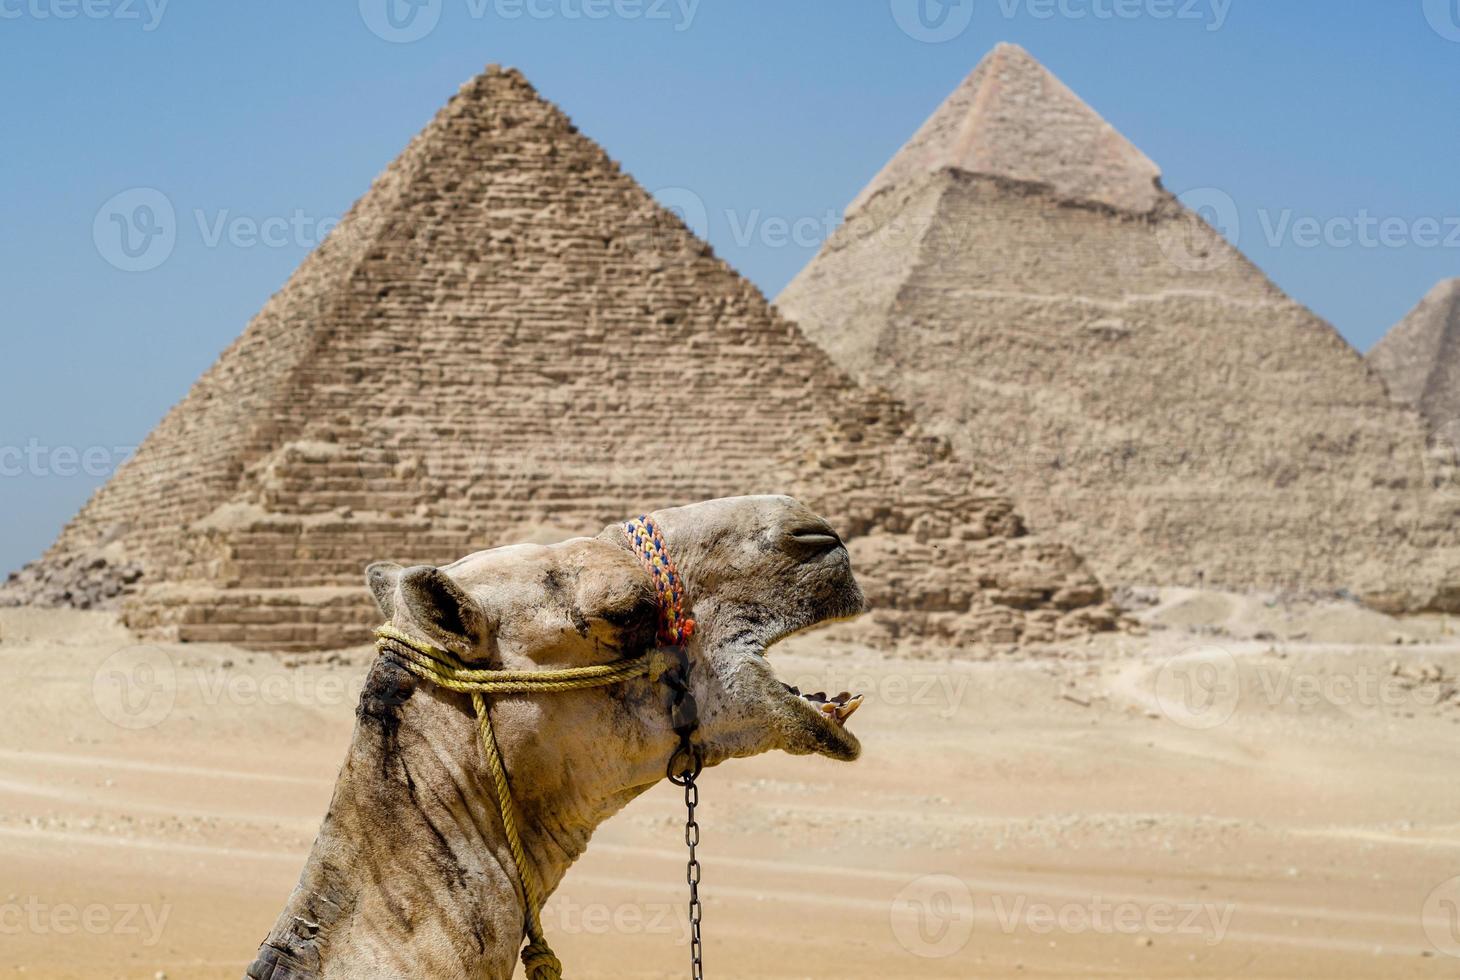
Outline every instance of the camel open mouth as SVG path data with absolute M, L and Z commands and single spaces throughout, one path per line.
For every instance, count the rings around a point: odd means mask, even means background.
M 864 701 L 862 694 L 845 691 L 829 697 L 824 691 L 804 693 L 797 688 L 771 676 L 773 684 L 767 694 L 774 698 L 779 709 L 774 713 L 780 732 L 783 749 L 794 754 L 820 754 L 843 761 L 855 760 L 861 753 L 860 742 L 847 727 L 847 721 Z
M 843 761 L 854 761 L 861 753 L 860 742 L 847 727 L 848 720 L 864 702 L 863 694 L 846 691 L 830 696 L 824 691 L 806 693 L 776 677 L 770 664 L 769 649 L 789 636 L 853 618 L 863 610 L 859 590 L 855 602 L 808 626 L 775 638 L 767 647 L 756 651 L 765 695 L 776 706 L 772 713 L 781 738 L 781 749 L 794 754 L 820 754 Z

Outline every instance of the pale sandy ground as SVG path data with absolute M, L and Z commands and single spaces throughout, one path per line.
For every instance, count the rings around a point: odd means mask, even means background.
M 984 663 L 886 659 L 831 638 L 801 637 L 772 652 L 784 680 L 864 691 L 869 700 L 853 722 L 866 747 L 858 764 L 774 756 L 724 766 L 703 778 L 707 970 L 715 977 L 1460 977 L 1460 706 L 1460 642 L 1441 619 L 1396 621 L 1338 603 L 1286 606 L 1259 599 L 1166 590 L 1146 636 L 1118 636 Z M 139 645 L 103 615 L 16 610 L 0 613 L 0 977 L 238 977 L 290 889 L 324 808 L 348 735 L 365 653 L 293 664 L 221 647 Z M 675 790 L 663 785 L 606 825 L 545 912 L 545 923 L 573 978 L 682 976 L 685 972 L 681 811 Z

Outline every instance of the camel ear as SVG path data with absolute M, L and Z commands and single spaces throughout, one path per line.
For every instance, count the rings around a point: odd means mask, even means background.
M 429 566 L 415 566 L 400 573 L 398 593 L 405 613 L 431 639 L 446 649 L 464 656 L 472 656 L 486 639 L 488 630 L 486 614 L 480 605 L 440 569 Z
M 387 560 L 371 563 L 366 569 L 366 580 L 382 616 L 387 620 L 393 619 L 395 612 L 395 595 L 402 571 L 402 566 Z

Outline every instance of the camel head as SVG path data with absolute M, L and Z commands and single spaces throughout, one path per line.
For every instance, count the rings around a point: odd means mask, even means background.
M 256 978 L 510 977 L 523 934 L 525 907 L 517 862 L 506 844 L 471 697 L 419 677 L 387 651 L 373 663 L 360 697 L 356 730 L 329 809 L 299 882 L 247 975 Z M 678 740 L 671 727 L 669 688 L 654 673 L 672 660 L 655 646 L 661 609 L 654 585 L 623 524 L 612 525 L 595 537 L 482 551 L 440 568 L 376 563 L 366 576 L 389 626 L 418 650 L 427 644 L 450 652 L 473 669 L 539 671 L 608 664 L 643 654 L 647 668 L 603 687 L 493 695 L 487 700 L 495 739 L 508 772 L 513 808 L 532 875 L 550 894 L 601 822 L 663 777 Z M 777 680 L 765 653 L 789 634 L 860 612 L 864 604 L 843 543 L 826 522 L 790 497 L 725 498 L 650 514 L 684 585 L 686 612 L 698 624 L 687 645 L 699 722 L 697 737 L 708 765 L 776 749 L 853 760 L 860 746 L 843 724 L 860 699 L 802 695 Z
M 854 760 L 861 748 L 844 723 L 861 699 L 800 694 L 777 679 L 766 651 L 790 634 L 862 612 L 863 599 L 842 540 L 824 520 L 790 496 L 754 496 L 713 500 L 651 513 L 685 586 L 686 611 L 698 624 L 688 646 L 700 723 L 698 734 L 708 764 L 776 749 Z M 660 613 L 652 581 L 619 523 L 594 536 L 547 545 L 516 545 L 476 553 L 442 568 L 376 563 L 367 574 L 378 604 L 393 626 L 438 645 L 475 664 L 510 670 L 553 669 L 607 663 L 653 648 Z M 496 699 L 493 709 L 500 737 L 515 744 L 520 764 L 557 772 L 564 763 L 582 772 L 586 762 L 609 752 L 628 764 L 636 787 L 657 781 L 674 745 L 663 691 L 645 677 L 606 688 Z

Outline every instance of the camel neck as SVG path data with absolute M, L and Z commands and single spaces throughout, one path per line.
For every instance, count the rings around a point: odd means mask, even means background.
M 428 976 L 439 978 L 510 978 L 524 938 L 525 911 L 521 889 L 484 764 L 468 698 L 423 683 L 385 657 L 374 663 L 362 692 L 354 735 L 330 805 L 299 882 L 247 975 L 272 980 L 343 977 Z M 550 894 L 585 847 L 594 827 L 644 787 L 615 793 L 606 801 L 585 798 L 580 787 L 537 780 L 516 793 L 523 841 L 545 894 Z M 545 751 L 530 699 L 502 709 L 496 721 L 507 766 Z M 602 772 L 593 782 L 599 786 L 628 784 L 624 774 Z M 533 769 L 562 772 L 549 761 L 534 760 Z

